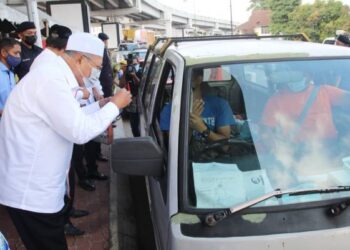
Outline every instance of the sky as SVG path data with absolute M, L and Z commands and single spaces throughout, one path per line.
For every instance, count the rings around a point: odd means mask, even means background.
M 163 4 L 178 9 L 197 15 L 206 16 L 222 19 L 230 20 L 230 0 L 159 0 L 157 1 Z M 247 21 L 250 15 L 250 12 L 246 10 L 249 6 L 250 0 L 231 0 L 232 4 L 232 19 L 234 23 L 239 24 L 243 23 Z M 345 4 L 350 5 L 350 0 L 340 0 Z M 314 0 L 303 0 L 303 3 L 310 3 L 314 2 Z

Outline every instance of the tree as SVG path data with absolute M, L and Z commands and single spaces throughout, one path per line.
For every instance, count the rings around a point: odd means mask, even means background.
M 324 38 L 335 35 L 336 30 L 341 30 L 350 31 L 350 20 L 349 7 L 342 4 L 341 2 L 332 0 L 327 1 L 323 0 L 316 0 L 315 4 L 310 4 L 302 5 L 294 9 L 295 10 L 288 15 L 289 21 L 288 25 L 285 30 L 285 33 L 298 33 L 303 32 L 309 36 L 312 41 L 318 42 L 323 40 Z
M 269 0 L 250 0 L 250 7 L 249 5 L 248 10 L 256 10 L 265 9 L 269 9 Z
M 285 33 L 286 30 L 289 26 L 289 14 L 295 10 L 296 8 L 300 6 L 301 2 L 301 0 L 268 0 L 268 5 L 271 10 L 271 20 L 270 31 L 274 34 L 281 33 Z

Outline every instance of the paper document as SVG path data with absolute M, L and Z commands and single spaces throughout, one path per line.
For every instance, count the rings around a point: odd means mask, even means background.
M 210 163 L 193 163 L 194 184 L 197 202 L 196 207 L 201 208 L 224 208 L 239 204 L 257 197 L 271 191 L 272 188 L 266 174 L 265 170 L 259 170 L 243 172 L 239 170 L 237 164 L 226 164 L 214 162 Z

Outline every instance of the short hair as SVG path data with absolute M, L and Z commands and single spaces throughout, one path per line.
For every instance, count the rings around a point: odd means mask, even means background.
M 203 68 L 194 68 L 192 73 L 194 77 L 201 76 L 205 75 L 204 74 L 204 72 Z
M 20 42 L 13 38 L 2 38 L 4 39 L 0 40 L 0 52 L 3 49 L 8 49 L 13 48 L 15 45 L 19 45 L 20 47 Z
M 48 38 L 46 40 L 46 44 L 47 46 L 61 50 L 66 48 L 68 41 L 69 36 L 72 34 L 71 30 L 67 27 L 59 25 L 53 25 L 50 29 Z
M 109 36 L 106 34 L 102 32 L 98 34 L 98 38 L 103 41 L 105 41 L 109 39 Z
M 60 50 L 65 49 L 68 41 L 68 39 L 64 39 L 58 38 L 48 37 L 46 40 L 46 45 L 49 47 L 55 48 Z

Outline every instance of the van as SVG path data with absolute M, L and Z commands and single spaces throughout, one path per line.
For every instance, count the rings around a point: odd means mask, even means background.
M 298 250 L 302 249 L 313 250 L 346 250 L 350 248 L 350 137 L 349 88 L 350 50 L 308 42 L 267 39 L 256 37 L 228 36 L 160 39 L 149 49 L 140 85 L 139 104 L 141 137 L 117 139 L 112 145 L 111 164 L 115 172 L 135 176 L 144 176 L 147 210 L 151 217 L 152 227 L 140 229 L 146 232 L 153 230 L 155 249 L 170 250 L 211 250 L 215 249 L 226 250 Z

